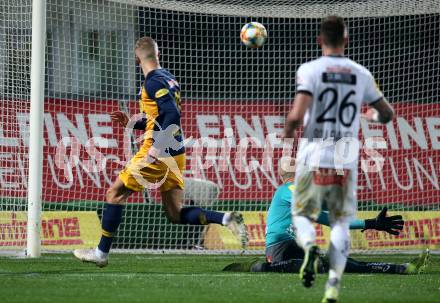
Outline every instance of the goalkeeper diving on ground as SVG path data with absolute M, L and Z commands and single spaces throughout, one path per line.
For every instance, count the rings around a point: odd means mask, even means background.
M 183 173 L 185 166 L 185 151 L 181 126 L 180 87 L 175 77 L 168 71 L 160 66 L 158 45 L 152 38 L 144 37 L 136 41 L 135 50 L 136 61 L 143 73 L 145 80 L 139 93 L 139 102 L 141 115 L 132 122 L 124 112 L 115 112 L 111 114 L 112 120 L 125 128 L 131 128 L 145 131 L 143 143 L 138 151 L 131 159 L 107 192 L 105 208 L 102 217 L 102 235 L 98 247 L 94 249 L 76 249 L 73 254 L 80 260 L 93 263 L 101 267 L 106 266 L 108 262 L 108 256 L 112 242 L 122 219 L 123 207 L 131 193 L 142 191 L 146 188 L 160 188 L 162 203 L 165 214 L 172 223 L 180 224 L 203 225 L 211 223 L 227 226 L 245 247 L 247 242 L 247 234 L 242 215 L 236 212 L 224 213 L 207 210 L 197 207 L 182 207 L 184 186 Z
M 293 183 L 294 173 L 282 167 L 280 168 L 280 176 L 283 184 L 278 187 L 273 196 L 271 204 L 267 215 L 266 236 L 266 262 L 255 260 L 247 262 L 228 264 L 223 271 L 244 272 L 265 272 L 298 273 L 303 263 L 304 253 L 303 249 L 298 246 L 295 239 L 295 235 L 291 228 L 292 220 L 290 213 L 291 203 L 295 203 L 292 195 L 294 187 Z M 348 258 L 345 272 L 350 273 L 374 273 L 397 274 L 419 274 L 425 271 L 428 265 L 430 255 L 428 249 L 417 258 L 407 263 L 399 264 L 376 262 L 368 262 L 358 261 L 352 258 Z M 350 222 L 350 229 L 372 229 L 386 232 L 393 235 L 398 235 L 403 228 L 404 222 L 401 215 L 387 216 L 387 209 L 385 206 L 380 212 L 376 218 L 361 220 L 357 219 Z M 319 256 L 318 269 L 319 273 L 327 273 L 329 269 L 328 257 L 324 255 Z M 316 223 L 329 226 L 328 212 L 322 211 Z

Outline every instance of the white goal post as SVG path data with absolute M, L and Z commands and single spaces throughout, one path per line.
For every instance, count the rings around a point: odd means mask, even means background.
M 99 238 L 99 223 L 106 191 L 127 159 L 126 151 L 136 151 L 137 143 L 124 145 L 124 131 L 111 122 L 110 113 L 118 109 L 134 115 L 138 110 L 137 93 L 143 79 L 135 63 L 133 49 L 136 38 L 150 36 L 157 40 L 161 53 L 161 65 L 175 74 L 182 88 L 182 125 L 188 141 L 185 203 L 221 211 L 239 211 L 244 213 L 250 237 L 249 252 L 261 253 L 264 249 L 265 215 L 274 191 L 280 183 L 277 163 L 281 156 L 292 152 L 291 147 L 280 145 L 276 138 L 295 93 L 295 72 L 299 65 L 320 55 L 316 39 L 321 18 L 333 14 L 344 16 L 351 36 L 346 55 L 370 69 L 383 92 L 396 108 L 398 119 L 384 128 L 361 122 L 364 164 L 371 159 L 368 149 L 374 146 L 383 158 L 383 168 L 375 173 L 359 168 L 359 217 L 373 217 L 383 206 L 403 214 L 407 222 L 401 237 L 392 237 L 380 232 L 353 232 L 353 249 L 359 252 L 380 252 L 413 251 L 428 246 L 435 250 L 440 250 L 440 60 L 440 2 L 436 0 L 410 1 L 384 0 L 349 1 L 339 0 L 266 1 L 198 0 L 20 0 L 10 1 L 0 0 L 0 99 L 2 104 L 0 119 L 0 250 L 26 250 L 29 257 L 38 257 L 41 251 L 63 251 L 96 245 Z M 124 209 L 124 219 L 114 243 L 114 249 L 129 251 L 204 253 L 241 253 L 239 244 L 226 229 L 216 226 L 205 227 L 172 225 L 166 221 L 156 191 L 135 194 Z M 269 41 L 260 49 L 248 49 L 240 43 L 239 34 L 242 25 L 256 20 L 267 27 Z M 325 248 L 327 231 L 319 228 L 319 241 Z M 249 168 L 243 171 L 240 162 Z
M 46 0 L 34 0 L 32 10 L 32 38 L 31 73 L 30 80 L 31 84 L 30 97 L 30 112 L 29 119 L 30 123 L 29 142 L 29 166 L 28 189 L 28 211 L 27 234 L 27 248 L 26 252 L 29 257 L 40 257 L 41 253 L 41 238 L 40 234 L 41 226 L 41 214 L 42 202 L 41 198 L 43 171 L 42 167 L 43 163 L 43 145 L 41 140 L 43 132 L 44 98 L 45 61 L 46 21 Z

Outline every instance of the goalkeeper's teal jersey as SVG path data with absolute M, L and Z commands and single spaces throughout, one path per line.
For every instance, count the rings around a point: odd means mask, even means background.
M 294 187 L 293 183 L 289 182 L 278 187 L 273 196 L 271 204 L 268 213 L 267 217 L 266 236 L 266 247 L 270 246 L 289 239 L 294 239 L 294 234 L 290 231 L 291 219 L 291 211 L 292 195 Z

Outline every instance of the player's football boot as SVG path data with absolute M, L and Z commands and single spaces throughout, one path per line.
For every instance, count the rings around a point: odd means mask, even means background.
M 324 296 L 321 302 L 324 303 L 336 303 L 338 300 L 339 294 L 339 290 L 337 286 L 328 286 L 326 289 Z
M 248 237 L 246 225 L 244 223 L 243 215 L 237 212 L 232 212 L 230 215 L 230 219 L 226 226 L 230 229 L 233 234 L 238 238 L 244 250 L 247 246 L 248 242 Z
M 97 255 L 95 249 L 75 249 L 73 253 L 75 257 L 84 262 L 87 262 L 96 264 L 96 266 L 100 267 L 104 267 L 108 265 L 108 258 L 100 257 Z
M 303 263 L 300 269 L 300 271 L 299 275 L 303 285 L 307 288 L 311 287 L 312 286 L 318 271 L 319 248 L 316 246 L 311 246 L 307 251 L 306 249 L 305 254 Z
M 232 263 L 226 266 L 223 270 L 223 271 L 238 272 L 251 272 L 252 267 L 260 260 L 256 259 L 252 259 L 251 261 L 239 263 Z
M 406 270 L 405 268 L 404 274 L 414 275 L 415 274 L 421 274 L 425 272 L 429 265 L 430 259 L 430 253 L 429 249 L 426 249 L 416 258 L 406 265 Z

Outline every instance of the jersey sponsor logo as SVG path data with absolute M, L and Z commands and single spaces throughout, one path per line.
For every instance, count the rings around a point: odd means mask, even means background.
M 75 212 L 48 211 L 42 213 L 41 226 L 41 236 L 43 249 L 52 250 L 66 249 L 85 248 L 93 247 L 97 245 L 100 237 L 100 226 L 99 219 L 96 212 Z M 0 249 L 23 248 L 26 244 L 27 216 L 27 212 L 0 212 Z
M 313 176 L 314 182 L 316 185 L 325 186 L 335 185 L 342 186 L 340 187 L 345 186 L 349 172 L 348 170 L 343 170 L 343 174 L 341 175 L 339 170 L 321 168 L 316 171 L 313 171 Z
M 176 80 L 172 79 L 168 80 L 167 82 L 170 88 L 177 87 L 179 86 L 178 82 Z
M 322 82 L 327 83 L 336 83 L 341 84 L 356 85 L 357 81 L 357 79 L 355 74 L 344 73 L 324 72 L 322 75 Z
M 327 72 L 334 73 L 351 73 L 352 71 L 352 69 L 347 67 L 339 66 L 328 66 L 326 69 Z
M 168 94 L 169 94 L 169 90 L 165 88 L 163 88 L 159 90 L 155 93 L 155 98 L 157 98 L 157 99 L 162 97 Z
M 331 139 L 335 143 L 339 140 L 343 138 L 349 138 L 354 137 L 354 136 L 353 132 L 349 130 L 341 131 L 336 130 L 332 129 L 333 130 L 327 130 L 316 128 L 313 129 L 313 134 L 315 138 L 323 138 L 323 140 L 326 140 Z M 312 142 L 311 140 L 308 141 Z

